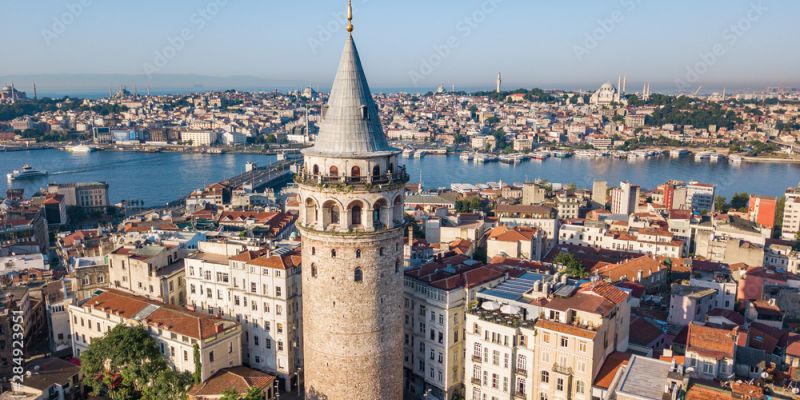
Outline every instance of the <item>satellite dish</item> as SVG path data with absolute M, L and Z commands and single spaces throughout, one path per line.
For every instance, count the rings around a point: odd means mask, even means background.
M 769 374 L 765 371 L 761 373 L 761 377 L 764 379 L 767 379 L 769 376 Z
M 695 370 L 695 368 L 690 366 L 691 367 L 686 368 L 685 372 L 688 374 L 690 374 L 694 372 Z

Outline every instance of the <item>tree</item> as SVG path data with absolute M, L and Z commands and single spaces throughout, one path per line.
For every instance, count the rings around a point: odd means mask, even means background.
M 118 325 L 99 339 L 93 340 L 88 349 L 81 354 L 81 374 L 84 384 L 95 396 L 105 393 L 113 400 L 139 398 L 151 400 L 168 398 L 173 399 L 183 398 L 191 379 L 188 374 L 175 372 L 166 363 L 155 341 L 144 328 Z
M 728 209 L 729 211 L 729 206 L 726 202 L 726 198 L 723 196 L 716 196 L 714 200 L 714 209 L 719 212 L 723 213 L 727 213 Z
M 220 400 L 264 400 L 264 394 L 263 390 L 257 387 L 251 387 L 243 396 L 237 391 L 233 388 L 226 389 L 223 394 Z
M 749 195 L 744 192 L 739 193 L 735 193 L 731 199 L 730 206 L 732 208 L 740 211 L 744 209 L 747 209 L 749 201 Z
M 565 252 L 560 252 L 554 260 L 555 264 L 563 266 L 563 271 L 570 276 L 578 278 L 583 278 L 588 277 L 588 273 L 583 265 L 573 254 Z

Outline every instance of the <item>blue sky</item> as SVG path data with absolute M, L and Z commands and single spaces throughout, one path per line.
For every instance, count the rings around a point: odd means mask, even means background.
M 515 0 L 354 0 L 356 41 L 373 88 L 428 88 L 442 83 L 464 88 L 493 88 L 496 72 L 502 71 L 506 87 L 559 87 L 593 89 L 604 81 L 616 82 L 618 73 L 627 73 L 630 89 L 640 89 L 643 81 L 653 82 L 653 88 L 742 86 L 799 85 L 800 57 L 795 40 L 800 36 L 800 1 L 679 0 L 545 1 Z M 276 1 L 272 0 L 138 1 L 60 0 L 10 1 L 2 1 L 0 76 L 55 74 L 114 74 L 139 75 L 139 84 L 145 86 L 152 75 L 183 74 L 210 76 L 250 76 L 271 84 L 330 86 L 346 32 L 343 28 L 344 1 L 326 0 Z

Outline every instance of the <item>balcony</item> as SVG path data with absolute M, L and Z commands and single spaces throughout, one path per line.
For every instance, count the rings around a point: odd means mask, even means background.
M 479 355 L 473 355 L 472 357 L 472 361 L 476 363 L 481 363 L 482 361 L 482 357 Z
M 523 392 L 515 392 L 514 394 L 514 398 L 521 399 L 526 399 L 526 394 Z
M 527 377 L 528 375 L 527 371 L 525 369 L 521 369 L 517 368 L 515 371 L 516 374 L 522 377 Z
M 377 185 L 404 184 L 409 181 L 410 178 L 406 170 L 405 166 L 398 166 L 394 173 L 390 172 L 382 175 L 351 176 L 341 175 L 333 176 L 329 175 L 315 174 L 311 171 L 303 170 L 295 175 L 295 182 L 301 184 L 318 185 L 328 187 L 338 187 L 368 190 Z
M 553 364 L 552 369 L 555 372 L 564 375 L 572 375 L 574 370 L 570 367 L 563 366 L 558 364 Z
M 480 386 L 481 384 L 481 380 L 482 379 L 473 377 L 471 380 L 471 383 L 474 385 Z

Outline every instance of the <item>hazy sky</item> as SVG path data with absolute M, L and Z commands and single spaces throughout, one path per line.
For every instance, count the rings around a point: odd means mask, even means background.
M 593 89 L 604 81 L 616 82 L 618 73 L 627 73 L 631 90 L 641 88 L 641 81 L 652 81 L 654 87 L 740 86 L 793 85 L 800 83 L 800 54 L 798 50 L 800 1 L 675 0 L 553 1 L 513 0 L 354 0 L 355 36 L 371 85 L 376 88 L 427 88 L 440 84 L 492 88 L 497 71 L 502 71 L 506 87 L 565 87 Z M 344 40 L 344 0 L 202 0 L 198 1 L 166 0 L 109 1 L 93 0 L 4 0 L 0 6 L 0 49 L 0 76 L 85 73 L 146 75 L 181 74 L 258 77 L 267 85 L 276 82 L 306 83 L 324 88 L 330 85 Z

